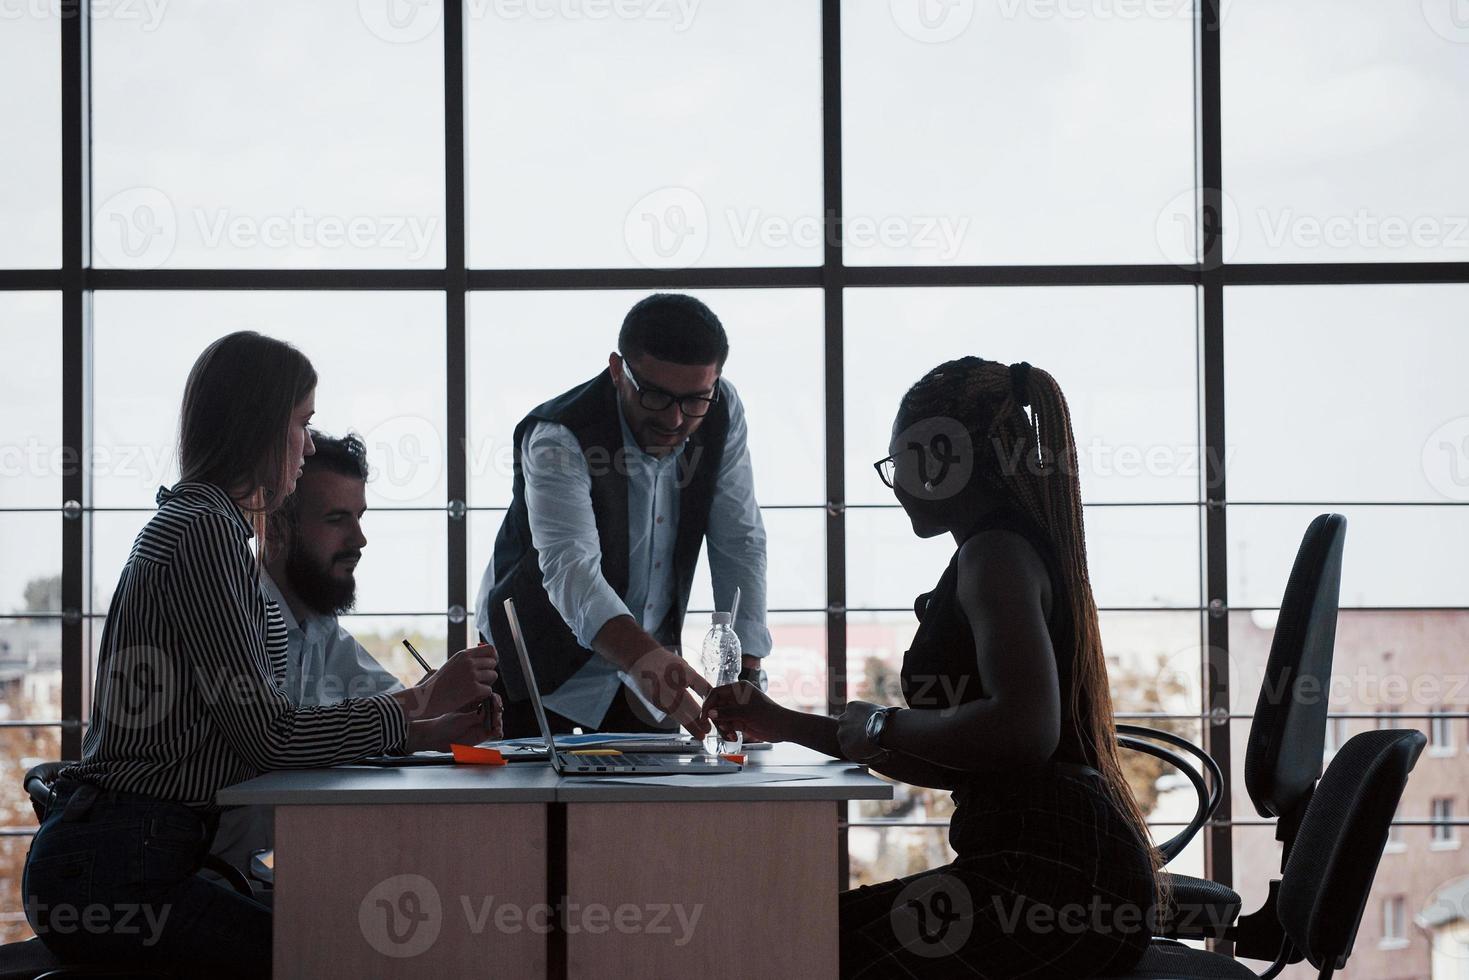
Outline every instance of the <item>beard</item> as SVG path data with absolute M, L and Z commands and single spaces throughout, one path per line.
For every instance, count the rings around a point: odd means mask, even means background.
M 340 616 L 351 611 L 355 605 L 355 577 L 350 573 L 344 578 L 336 578 L 331 573 L 332 564 L 339 558 L 359 556 L 361 552 L 351 551 L 338 553 L 332 556 L 324 566 L 315 562 L 302 550 L 293 546 L 287 555 L 286 570 L 291 588 L 306 606 L 320 615 Z

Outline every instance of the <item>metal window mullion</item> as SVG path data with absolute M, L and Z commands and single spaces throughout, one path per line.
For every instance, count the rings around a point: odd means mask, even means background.
M 444 56 L 446 269 L 443 283 L 445 292 L 446 422 L 447 541 L 448 655 L 468 645 L 467 607 L 468 521 L 464 505 L 467 500 L 467 341 L 466 314 L 468 279 L 466 256 L 464 74 L 464 28 L 463 5 L 455 0 L 446 0 L 444 7 Z
M 1201 287 L 1202 387 L 1205 461 L 1204 480 L 1205 612 L 1204 712 L 1212 717 L 1203 727 L 1204 747 L 1226 774 L 1219 806 L 1222 813 L 1232 813 L 1232 784 L 1230 699 L 1227 543 L 1226 510 L 1223 293 L 1222 170 L 1220 0 L 1200 0 L 1196 46 L 1196 145 L 1199 186 L 1197 221 L 1202 275 Z M 1205 837 L 1205 876 L 1229 887 L 1233 880 L 1232 833 L 1227 825 L 1213 824 Z M 1218 940 L 1213 948 L 1228 955 L 1233 943 Z
M 90 183 L 88 70 L 90 5 L 66 0 L 60 19 L 62 265 L 60 279 L 62 306 L 62 438 L 63 452 L 62 497 L 63 516 L 62 543 L 61 756 L 72 760 L 81 756 L 86 621 L 82 615 L 85 584 L 87 538 L 84 505 L 90 502 L 86 484 L 88 320 L 89 312 L 85 270 L 89 262 L 89 189 Z
M 827 612 L 826 616 L 827 684 L 828 712 L 835 713 L 844 705 L 847 694 L 846 669 L 846 630 L 844 430 L 844 296 L 845 274 L 842 250 L 842 171 L 841 0 L 822 0 L 822 110 L 824 251 L 820 279 L 824 303 L 826 543 Z M 837 886 L 842 891 L 849 887 L 850 868 L 846 822 L 848 803 L 836 803 L 838 814 Z

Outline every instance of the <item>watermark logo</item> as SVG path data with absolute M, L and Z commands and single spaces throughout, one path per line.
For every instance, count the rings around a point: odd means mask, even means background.
M 107 725 L 129 730 L 142 730 L 161 724 L 171 714 L 178 685 L 172 658 L 164 651 L 150 645 L 120 649 L 108 658 L 101 687 L 101 721 Z
M 894 444 L 896 452 L 890 465 L 895 488 L 918 500 L 941 500 L 950 498 L 963 491 L 968 484 L 974 467 L 975 453 L 970 433 L 962 423 L 950 417 L 936 416 L 919 420 L 899 433 Z
M 96 210 L 93 228 L 93 247 L 108 266 L 150 269 L 161 267 L 171 256 L 177 243 L 178 227 L 177 216 L 171 199 L 158 188 L 140 186 L 126 189 L 111 196 Z
M 1469 0 L 1422 0 L 1422 11 L 1424 19 L 1432 30 L 1441 37 L 1451 42 L 1461 44 L 1469 44 Z
M 359 17 L 369 32 L 383 41 L 395 44 L 406 44 L 418 42 L 430 36 L 438 27 L 442 17 L 442 4 L 433 0 L 358 0 Z
M 1155 238 L 1160 251 L 1166 261 L 1178 266 L 1191 267 L 1201 262 L 1222 234 L 1222 259 L 1229 262 L 1238 246 L 1240 222 L 1239 209 L 1228 195 L 1220 192 L 1218 207 L 1204 201 L 1204 190 L 1190 188 L 1174 196 L 1158 214 L 1155 224 Z
M 138 24 L 141 31 L 148 33 L 156 31 L 162 22 L 169 0 L 81 0 L 77 2 L 64 2 L 60 0 L 0 0 L 0 21 L 13 21 L 25 18 L 41 20 L 69 19 L 77 16 L 84 5 L 91 22 L 106 21 Z
M 1422 448 L 1421 460 L 1423 472 L 1430 486 L 1446 499 L 1461 502 L 1469 501 L 1469 416 L 1461 416 L 1446 422 L 1429 435 Z
M 422 954 L 432 947 L 438 938 L 442 923 L 442 905 L 438 891 L 428 878 L 416 874 L 403 874 L 386 879 L 368 891 L 359 905 L 359 928 L 366 941 L 380 954 L 394 958 L 409 958 Z
M 390 418 L 380 423 L 364 435 L 363 440 L 373 476 L 371 486 L 378 496 L 395 503 L 408 503 L 428 498 L 437 486 L 444 469 L 445 453 L 439 430 L 431 421 L 420 416 L 403 415 Z
M 905 950 L 924 957 L 937 958 L 952 956 L 963 948 L 973 929 L 973 903 L 970 891 L 958 877 L 944 872 L 938 872 L 910 882 L 897 896 L 890 913 L 890 921 L 895 937 Z
M 936 44 L 953 40 L 965 32 L 972 22 L 975 11 L 975 0 L 889 0 L 890 14 L 896 26 L 907 36 L 922 43 Z
M 701 259 L 709 243 L 710 224 L 705 204 L 697 193 L 687 187 L 664 187 L 647 194 L 632 206 L 624 219 L 624 239 L 629 252 L 638 263 L 648 268 L 683 268 L 691 266 Z

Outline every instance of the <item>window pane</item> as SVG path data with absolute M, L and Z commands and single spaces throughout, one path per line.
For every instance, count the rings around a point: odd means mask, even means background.
M 1229 492 L 1233 501 L 1469 501 L 1469 417 L 1462 394 L 1460 366 L 1469 360 L 1469 337 L 1463 329 L 1463 311 L 1469 303 L 1469 284 L 1233 288 L 1226 292 L 1226 388 Z
M 767 603 L 769 608 L 786 609 L 825 609 L 826 603 L 825 511 L 821 509 L 767 509 L 762 509 L 762 519 L 767 533 Z M 701 553 L 693 584 L 690 605 L 693 609 L 712 610 L 712 588 L 707 547 Z
M 1193 200 L 1193 22 L 1188 2 L 1133 6 L 1128 17 L 1117 5 L 927 3 L 923 0 L 843 4 L 843 118 L 846 257 L 849 264 L 1006 264 L 1189 261 L 1161 251 L 1165 217 L 1181 197 Z
M 887 455 L 892 423 L 903 393 L 928 371 L 947 360 L 971 354 L 1008 363 L 1025 360 L 1052 373 L 1068 399 L 1077 445 L 1083 497 L 1088 502 L 1197 501 L 1199 477 L 1196 369 L 1196 300 L 1192 287 L 1067 287 L 1063 288 L 893 288 L 848 290 L 845 315 L 847 502 L 892 504 L 894 498 L 872 470 L 871 462 Z
M 92 18 L 93 258 L 98 267 L 435 267 L 444 264 L 443 35 L 435 23 L 420 44 L 399 44 L 386 23 L 375 22 L 371 4 L 269 7 L 179 0 L 153 25 L 115 18 Z
M 368 507 L 443 506 L 445 500 L 444 297 L 438 292 L 137 292 L 96 293 L 94 351 L 94 498 L 98 506 L 154 507 L 156 489 L 177 479 L 175 451 L 179 407 L 187 374 L 196 357 L 210 342 L 234 330 L 254 329 L 294 344 L 310 358 L 319 376 L 314 425 L 333 436 L 352 430 L 364 436 L 374 474 L 368 485 Z
M 0 268 L 55 268 L 61 265 L 61 147 L 60 36 L 57 6 L 28 3 L 7 7 L 0 37 L 0 132 L 7 134 L 0 147 L 0 213 Z
M 768 676 L 768 693 L 778 704 L 798 710 L 825 714 L 827 706 L 826 637 L 824 616 L 811 614 L 775 613 L 769 615 L 767 622 L 773 641 L 772 651 L 763 664 Z M 708 616 L 691 612 L 686 618 L 681 640 L 684 654 L 702 671 L 698 655 L 709 626 Z
M 341 618 L 340 623 L 377 661 L 407 686 L 415 685 L 424 678 L 424 671 L 401 644 L 406 637 L 432 666 L 439 667 L 446 661 L 450 652 L 447 648 L 447 629 L 445 616 L 373 616 L 349 615 Z
M 61 611 L 62 528 L 63 520 L 59 512 L 0 512 L 0 554 L 5 557 L 0 563 L 0 613 L 55 613 Z
M 608 353 L 616 349 L 618 331 L 626 311 L 646 294 L 626 291 L 505 292 L 473 293 L 470 298 L 469 480 L 471 501 L 478 506 L 509 506 L 512 483 L 512 434 L 517 423 L 534 407 L 606 369 Z M 762 505 L 823 503 L 824 499 L 824 379 L 822 298 L 818 290 L 742 290 L 694 291 L 719 317 L 729 335 L 730 353 L 725 372 L 745 406 L 758 500 Z
M 61 718 L 60 696 L 61 676 L 61 622 L 54 618 L 7 618 L 0 621 L 0 719 L 10 721 L 53 720 Z M 32 741 L 22 735 L 16 735 L 17 752 L 4 754 L 7 759 L 26 754 L 23 750 Z M 8 729 L 0 729 L 0 739 L 4 738 Z M 0 783 L 9 786 L 8 782 L 0 778 Z
M 1199 604 L 1199 564 L 1197 515 L 1192 507 L 1089 507 L 1085 513 L 1089 569 L 1098 606 L 1157 608 L 1197 608 Z M 848 512 L 848 605 L 853 608 L 911 608 L 916 596 L 933 588 L 956 549 L 951 536 L 920 540 L 912 533 L 910 521 L 898 507 L 853 510 Z
M 869 884 L 876 884 L 935 868 L 953 861 L 956 856 L 947 841 L 948 827 L 917 827 L 886 826 L 882 827 L 851 827 L 848 835 L 849 869 L 849 886 L 855 888 Z M 904 787 L 915 795 L 937 794 L 942 792 L 918 787 Z M 949 794 L 945 792 L 941 794 L 946 800 Z
M 822 259 L 820 5 L 782 0 L 706 0 L 702 4 L 635 2 L 612 4 L 491 4 L 466 7 L 466 100 L 469 254 L 479 267 L 661 267 L 819 264 Z
M 0 292 L 0 363 L 25 366 L 23 370 L 8 370 L 0 389 L 0 507 L 58 506 L 62 498 L 62 479 L 67 462 L 62 453 L 61 308 L 58 293 Z
M 1377 507 L 1342 505 L 1329 508 L 1348 517 L 1340 600 L 1342 606 L 1469 606 L 1469 583 L 1463 575 L 1462 555 L 1469 550 L 1469 507 Z M 1304 530 L 1323 507 L 1232 505 L 1229 511 L 1228 552 L 1230 603 L 1235 607 L 1278 606 Z
M 1228 5 L 1222 36 L 1223 169 L 1228 197 L 1224 225 L 1227 257 L 1244 262 L 1462 260 L 1469 255 L 1469 216 L 1463 206 L 1462 175 L 1469 164 L 1469 130 L 1443 121 L 1469 116 L 1469 63 L 1462 46 L 1469 41 L 1469 21 L 1454 2 L 1384 4 L 1366 0 L 1280 4 L 1264 0 L 1239 0 Z

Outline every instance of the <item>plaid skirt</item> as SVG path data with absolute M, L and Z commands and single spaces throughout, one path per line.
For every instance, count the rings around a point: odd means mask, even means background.
M 994 978 L 1034 977 L 1057 980 L 1124 972 L 1140 958 L 1154 932 L 1154 878 L 1149 851 L 1121 810 L 1108 798 L 1101 776 L 1088 769 L 1075 767 L 977 778 L 954 792 L 957 805 L 949 835 L 958 857 L 953 863 L 927 872 L 843 893 L 840 903 L 841 973 L 850 978 L 963 977 Z

